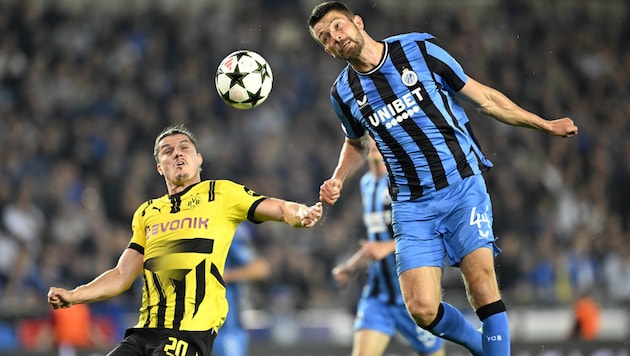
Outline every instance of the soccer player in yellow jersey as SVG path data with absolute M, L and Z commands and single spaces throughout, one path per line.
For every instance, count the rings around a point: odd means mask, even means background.
M 267 221 L 280 221 L 297 228 L 314 226 L 322 214 L 322 205 L 318 202 L 311 206 L 260 195 L 242 185 L 226 180 L 201 180 L 202 155 L 198 151 L 194 135 L 183 124 L 165 128 L 155 140 L 154 153 L 158 173 L 164 177 L 168 194 L 144 202 L 133 215 L 131 241 L 120 257 L 115 267 L 103 273 L 90 282 L 70 290 L 51 286 L 48 295 L 48 302 L 55 309 L 109 299 L 127 290 L 139 275 L 143 276 L 143 294 L 138 323 L 127 331 L 121 343 L 107 355 L 113 356 L 128 355 L 210 356 L 214 339 L 228 312 L 222 275 L 226 258 L 236 227 L 246 219 L 256 223 Z

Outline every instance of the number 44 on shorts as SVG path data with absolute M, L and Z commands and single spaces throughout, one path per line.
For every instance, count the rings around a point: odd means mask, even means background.
M 491 235 L 492 227 L 490 219 L 489 208 L 490 207 L 486 206 L 485 211 L 481 213 L 477 212 L 477 207 L 473 207 L 471 210 L 470 219 L 470 226 L 476 225 L 481 239 L 488 239 Z

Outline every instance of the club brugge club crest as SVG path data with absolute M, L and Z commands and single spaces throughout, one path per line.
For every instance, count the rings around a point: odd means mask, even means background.
M 401 77 L 403 84 L 407 86 L 408 87 L 410 87 L 414 85 L 418 82 L 418 78 L 417 74 L 413 71 L 407 68 L 404 68 Z

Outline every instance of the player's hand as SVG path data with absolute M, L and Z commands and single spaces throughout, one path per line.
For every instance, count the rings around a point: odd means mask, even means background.
M 304 210 L 299 213 L 301 221 L 302 227 L 312 227 L 318 222 L 322 215 L 323 211 L 323 207 L 321 202 L 318 202 Z
M 350 268 L 345 264 L 341 264 L 332 269 L 332 274 L 334 278 L 340 285 L 344 287 L 349 284 L 349 283 L 352 278 L 353 270 Z
M 53 309 L 68 308 L 74 304 L 71 301 L 71 293 L 63 288 L 51 287 L 47 295 L 49 304 Z
M 578 127 L 575 125 L 573 120 L 567 117 L 563 118 L 550 121 L 551 127 L 549 131 L 550 134 L 557 136 L 565 137 L 566 138 L 575 136 L 578 132 Z
M 329 179 L 324 181 L 320 188 L 319 196 L 321 201 L 329 205 L 333 205 L 340 197 L 343 184 L 342 184 L 341 180 L 337 179 Z

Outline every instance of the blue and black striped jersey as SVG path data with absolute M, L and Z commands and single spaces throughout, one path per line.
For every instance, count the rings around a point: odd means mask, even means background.
M 391 206 L 391 199 L 388 188 L 388 175 L 378 177 L 368 171 L 361 179 L 360 188 L 363 210 L 363 218 L 368 241 L 381 242 L 391 241 L 394 237 L 391 222 L 392 211 Z M 369 262 L 366 285 L 363 290 L 363 296 L 376 298 L 385 303 L 392 304 L 404 304 L 397 275 L 395 254 L 393 253 L 381 260 Z
M 384 39 L 385 53 L 380 64 L 369 72 L 359 73 L 348 66 L 340 73 L 331 90 L 331 99 L 334 110 L 340 119 L 347 138 L 359 138 L 367 132 L 373 137 L 387 164 L 391 182 L 390 191 L 393 200 L 406 200 L 415 199 L 481 172 L 492 165 L 482 153 L 472 134 L 467 116 L 463 108 L 453 95 L 465 85 L 467 77 L 459 63 L 442 47 L 432 35 L 424 33 L 407 33 Z

